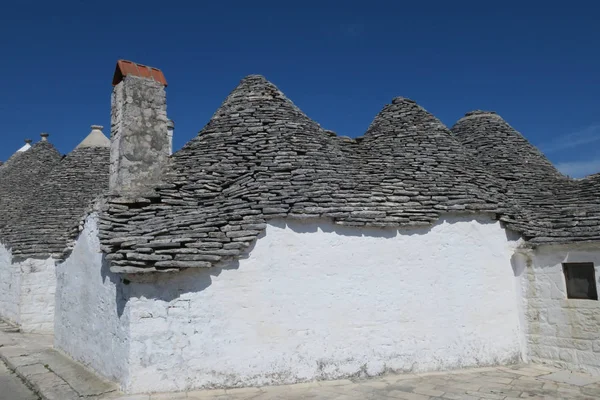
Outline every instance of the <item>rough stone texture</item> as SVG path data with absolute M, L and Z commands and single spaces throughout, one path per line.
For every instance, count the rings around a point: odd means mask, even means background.
M 237 256 L 264 230 L 266 220 L 279 217 L 332 219 L 336 224 L 350 226 L 392 227 L 429 226 L 446 212 L 501 212 L 505 206 L 503 198 L 494 185 L 495 181 L 472 160 L 442 123 L 411 100 L 397 98 L 376 117 L 364 137 L 353 140 L 332 135 L 308 118 L 273 85 L 260 76 L 249 76 L 232 92 L 199 135 L 175 154 L 155 191 L 141 196 L 112 197 L 102 215 L 101 236 L 104 251 L 111 255 L 112 270 L 120 272 L 138 272 L 175 269 L 183 267 L 207 267 Z M 205 259 L 190 258 L 189 254 L 209 256 Z
M 580 370 L 595 374 L 600 374 L 600 335 L 598 331 L 598 324 L 600 320 L 600 302 L 593 300 L 567 299 L 564 273 L 562 269 L 562 262 L 593 262 L 596 268 L 596 279 L 600 279 L 600 246 L 588 244 L 584 245 L 541 245 L 533 251 L 523 252 L 516 257 L 516 266 L 523 278 L 524 292 L 526 296 L 526 322 L 529 352 L 529 360 L 536 362 L 549 363 L 556 366 L 573 370 Z
M 501 218 L 510 228 L 519 232 L 533 245 L 543 243 L 564 243 L 600 240 L 600 174 L 593 175 L 584 179 L 576 180 L 561 175 L 539 150 L 534 147 L 519 133 L 494 112 L 477 111 L 466 114 L 452 129 L 456 136 L 475 159 L 489 171 L 506 194 L 512 205 L 512 213 Z
M 50 256 L 57 260 L 62 260 L 68 255 L 81 228 L 82 219 L 90 208 L 93 200 L 108 189 L 109 147 L 78 147 L 65 157 L 35 189 L 33 197 L 27 202 L 27 210 L 9 224 L 0 229 L 0 238 L 12 251 L 13 263 L 30 258 L 46 259 Z M 0 182 L 5 182 L 1 177 Z
M 165 164 L 170 154 L 170 143 L 167 131 L 166 96 L 164 86 L 156 81 L 129 75 L 114 87 L 112 96 L 111 121 L 111 152 L 110 175 L 110 190 L 119 193 L 124 193 L 144 191 L 159 180 L 162 168 Z
M 46 141 L 41 141 L 32 146 L 28 151 L 19 152 L 8 160 L 0 169 L 0 241 L 5 243 L 5 228 L 12 221 L 18 221 L 23 215 L 28 213 L 30 201 L 35 201 L 37 190 L 42 183 L 46 181 L 54 167 L 60 162 L 61 156 L 52 144 Z

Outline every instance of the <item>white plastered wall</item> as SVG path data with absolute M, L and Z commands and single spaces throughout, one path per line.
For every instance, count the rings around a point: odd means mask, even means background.
M 56 346 L 106 376 L 119 381 L 126 392 L 172 391 L 206 387 L 228 387 L 275 384 L 378 374 L 388 371 L 424 371 L 510 363 L 521 360 L 523 339 L 519 319 L 518 287 L 510 259 L 518 242 L 509 240 L 499 223 L 483 216 L 476 219 L 450 216 L 431 227 L 405 230 L 338 227 L 327 221 L 300 222 L 287 220 L 271 221 L 246 258 L 214 268 L 189 270 L 173 274 L 155 274 L 120 277 L 111 275 L 99 252 L 95 215 L 89 218 L 70 259 L 58 268 Z
M 19 309 L 21 275 L 18 266 L 12 263 L 12 254 L 5 246 L 0 243 L 0 318 L 4 319 L 14 324 L 20 324 L 20 307 Z
M 11 253 L 6 247 L 0 244 L 0 316 L 5 319 L 19 326 L 22 332 L 48 334 L 53 332 L 54 320 L 54 307 L 56 282 L 55 273 L 55 261 L 51 258 L 44 260 L 30 259 L 20 262 L 13 262 Z
M 529 358 L 534 362 L 548 363 L 556 366 L 573 370 L 580 370 L 594 374 L 600 374 L 600 301 L 590 300 L 568 299 L 562 263 L 569 262 L 594 262 L 597 284 L 600 290 L 600 246 L 589 244 L 587 245 L 545 245 L 523 253 L 520 262 L 525 264 L 523 286 L 526 297 L 526 317 Z
M 44 333 L 49 334 L 53 332 L 54 324 L 55 291 L 56 287 L 56 276 L 55 259 L 49 258 L 44 260 L 30 259 L 20 262 L 16 264 L 20 271 L 21 275 L 20 302 L 20 327 L 22 332 L 39 333 Z
M 103 261 L 98 237 L 97 216 L 94 212 L 86 220 L 84 229 L 81 233 L 72 252 L 66 261 L 57 266 L 57 281 L 55 327 L 55 347 L 69 355 L 76 360 L 90 367 L 108 378 L 122 383 L 126 381 L 128 376 L 127 364 L 128 360 L 128 314 L 123 308 L 126 302 L 120 294 L 118 283 L 121 279 L 110 272 L 108 264 Z

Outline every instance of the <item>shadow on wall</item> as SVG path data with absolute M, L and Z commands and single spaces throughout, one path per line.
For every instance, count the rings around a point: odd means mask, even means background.
M 268 220 L 268 224 L 276 227 L 282 229 L 288 228 L 297 233 L 314 233 L 320 230 L 327 233 L 334 233 L 341 236 L 363 237 L 391 238 L 401 235 L 409 236 L 416 235 L 425 235 L 431 232 L 435 227 L 445 224 L 453 224 L 462 222 L 475 221 L 482 224 L 492 224 L 497 222 L 494 215 L 490 214 L 446 214 L 430 225 L 406 227 L 405 228 L 358 226 L 350 226 L 338 225 L 329 219 L 308 219 L 304 220 L 286 219 L 278 219 Z M 505 229 L 508 240 L 517 240 L 520 236 L 513 232 Z
M 212 278 L 220 275 L 223 270 L 235 270 L 239 268 L 241 259 L 247 259 L 254 248 L 258 240 L 266 236 L 266 229 L 257 238 L 246 250 L 242 256 L 233 260 L 225 260 L 216 266 L 207 269 L 193 268 L 176 272 L 166 272 L 160 273 L 154 272 L 143 274 L 117 274 L 110 271 L 110 262 L 103 257 L 101 270 L 102 280 L 109 278 L 116 288 L 116 301 L 118 316 L 121 317 L 129 300 L 133 298 L 144 298 L 170 302 L 187 293 L 198 293 L 209 287 L 212 283 Z M 319 232 L 334 233 L 341 236 L 360 237 L 372 237 L 389 239 L 402 235 L 408 236 L 417 235 L 421 236 L 429 234 L 436 227 L 440 225 L 472 221 L 476 221 L 482 224 L 493 224 L 497 222 L 492 216 L 480 215 L 447 215 L 440 219 L 433 225 L 401 229 L 385 227 L 355 227 L 336 225 L 331 221 L 321 219 L 309 220 L 277 219 L 268 221 L 269 225 L 281 229 L 288 228 L 299 234 Z M 507 233 L 507 237 L 514 239 L 511 234 Z
M 170 302 L 178 298 L 183 294 L 200 292 L 207 288 L 211 285 L 213 276 L 219 276 L 223 270 L 239 269 L 239 260 L 232 260 L 224 262 L 219 266 L 211 268 L 192 268 L 176 272 L 165 272 L 161 273 L 155 272 L 144 274 L 117 274 L 110 271 L 110 263 L 103 254 L 101 273 L 103 281 L 108 278 L 115 286 L 116 305 L 119 318 L 121 317 L 130 298 L 143 298 Z M 255 245 L 253 244 L 241 259 L 246 257 Z M 264 237 L 264 232 L 259 238 Z
M 522 276 L 525 270 L 526 264 L 527 264 L 527 260 L 525 255 L 518 253 L 514 253 L 516 254 L 513 254 L 510 260 L 514 276 L 518 278 Z

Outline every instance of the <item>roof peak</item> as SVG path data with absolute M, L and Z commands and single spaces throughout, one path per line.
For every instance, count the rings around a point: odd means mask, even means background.
M 392 98 L 392 104 L 409 103 L 413 104 L 417 104 L 417 102 L 416 101 L 405 97 L 399 96 Z
M 460 120 L 475 118 L 486 117 L 492 117 L 500 119 L 502 119 L 503 118 L 494 111 L 482 110 L 477 109 L 479 110 L 475 110 L 467 112 Z
M 24 145 L 16 151 L 18 152 L 22 152 L 26 151 L 32 147 L 31 145 L 31 141 L 30 139 L 26 139 L 25 141 L 25 145 Z
M 91 131 L 88 135 L 75 149 L 90 147 L 99 148 L 103 147 L 108 149 L 110 146 L 110 140 L 102 133 L 103 126 L 99 125 L 91 125 Z

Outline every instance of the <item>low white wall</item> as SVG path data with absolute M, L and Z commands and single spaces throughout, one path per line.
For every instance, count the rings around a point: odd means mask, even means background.
M 76 360 L 90 367 L 110 379 L 123 383 L 128 377 L 128 312 L 124 309 L 126 300 L 120 293 L 119 288 L 120 277 L 110 273 L 108 264 L 103 262 L 98 236 L 97 216 L 94 212 L 87 218 L 84 227 L 69 258 L 57 266 L 56 312 L 55 319 L 55 346 Z
M 423 371 L 517 362 L 522 356 L 518 293 L 510 259 L 517 242 L 509 240 L 499 223 L 483 217 L 477 220 L 451 216 L 430 228 L 408 230 L 343 228 L 325 221 L 313 222 L 272 221 L 247 258 L 212 269 L 196 269 L 173 274 L 140 275 L 123 277 L 111 274 L 100 253 L 95 215 L 90 215 L 69 259 L 57 267 L 55 346 L 104 375 L 120 382 L 126 392 L 171 391 L 207 387 L 228 387 L 289 383 L 309 380 L 380 374 L 386 371 Z
M 49 258 L 45 260 L 28 259 L 15 265 L 20 271 L 21 276 L 20 299 L 20 323 L 21 331 L 33 333 L 42 333 L 49 334 L 53 332 L 54 324 L 54 315 L 56 280 L 56 276 L 55 259 Z
M 53 332 L 54 320 L 54 303 L 56 282 L 55 273 L 55 262 L 51 257 L 46 260 L 29 259 L 21 262 L 13 263 L 11 252 L 0 243 L 0 317 L 18 325 L 23 332 L 49 334 Z
M 593 262 L 595 266 L 597 285 L 600 290 L 600 247 L 578 246 L 543 246 L 521 258 L 526 265 L 523 283 L 527 299 L 527 328 L 530 359 L 534 362 L 543 362 L 573 370 L 582 370 L 589 373 L 600 374 L 600 302 L 591 300 L 567 299 L 565 278 L 562 267 L 562 262 Z
M 379 374 L 388 371 L 424 371 L 518 362 L 522 356 L 522 335 L 519 324 L 519 301 L 511 261 L 515 245 L 498 223 L 486 218 L 449 217 L 430 228 L 407 230 L 351 228 L 338 227 L 326 221 L 312 222 L 272 221 L 247 258 L 220 268 L 137 278 L 124 288 L 130 314 L 129 375 L 124 388 L 130 392 L 164 391 L 208 387 L 228 387 L 288 383 L 308 380 Z
M 20 322 L 20 313 L 19 308 L 21 280 L 20 270 L 17 265 L 13 264 L 11 252 L 5 246 L 0 243 L 0 318 L 4 319 L 18 325 Z

